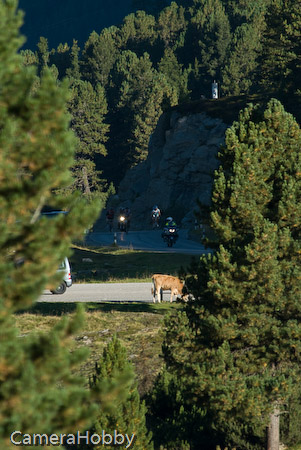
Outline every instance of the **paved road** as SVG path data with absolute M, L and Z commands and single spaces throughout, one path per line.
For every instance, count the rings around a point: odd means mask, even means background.
M 111 245 L 115 238 L 117 245 L 121 247 L 137 249 L 137 250 L 150 251 L 174 253 L 183 253 L 193 255 L 211 252 L 209 250 L 204 248 L 203 244 L 187 239 L 188 230 L 179 230 L 179 238 L 174 246 L 170 248 L 163 241 L 161 236 L 162 230 L 152 230 L 150 231 L 130 231 L 126 234 L 125 232 L 118 232 L 114 233 L 106 232 L 96 232 L 90 233 L 86 239 L 87 244 L 104 246 Z
M 67 290 L 63 295 L 57 295 L 51 294 L 50 291 L 45 291 L 38 301 L 49 302 L 93 302 L 116 301 L 133 301 L 150 302 L 152 301 L 151 288 L 151 283 L 145 282 L 141 283 L 104 283 L 82 284 L 75 284 L 69 288 Z M 168 298 L 169 294 L 164 292 L 164 297 Z
M 62 295 L 54 295 L 47 291 L 40 297 L 39 301 L 50 302 L 93 302 L 116 301 L 133 301 L 152 302 L 151 287 L 151 283 L 94 283 L 92 284 L 75 284 Z M 210 250 L 206 250 L 202 244 L 187 239 L 187 230 L 180 230 L 179 234 L 180 236 L 174 247 L 170 248 L 166 246 L 161 237 L 161 230 L 154 230 L 150 231 L 130 231 L 128 234 L 119 232 L 115 233 L 103 232 L 98 232 L 90 233 L 86 239 L 87 244 L 105 246 L 112 244 L 115 238 L 118 246 L 128 248 L 146 251 L 166 252 L 173 253 L 184 253 L 194 255 L 199 255 L 210 252 Z M 164 299 L 169 297 L 169 292 L 164 292 Z

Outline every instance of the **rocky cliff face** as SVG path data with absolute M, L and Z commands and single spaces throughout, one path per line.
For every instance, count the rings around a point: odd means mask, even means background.
M 220 146 L 224 141 L 225 130 L 228 126 L 221 119 L 209 117 L 205 112 L 195 114 L 183 115 L 176 111 L 162 115 L 152 136 L 149 145 L 149 152 L 147 160 L 128 171 L 120 185 L 118 194 L 121 204 L 126 204 L 131 207 L 133 214 L 133 228 L 139 229 L 147 227 L 153 205 L 157 204 L 162 211 L 164 217 L 171 215 L 184 226 L 191 226 L 194 222 L 193 212 L 196 208 L 197 199 L 206 204 L 210 205 L 214 170 L 218 168 L 217 154 Z

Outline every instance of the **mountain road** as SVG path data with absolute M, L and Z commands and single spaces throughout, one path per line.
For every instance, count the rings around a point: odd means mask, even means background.
M 179 230 L 179 238 L 173 247 L 168 247 L 163 241 L 161 236 L 162 230 L 152 230 L 148 231 L 110 232 L 95 232 L 89 233 L 86 237 L 86 242 L 88 245 L 101 246 L 106 246 L 111 245 L 115 242 L 119 247 L 152 252 L 165 253 L 178 253 L 195 255 L 199 255 L 211 252 L 210 248 L 206 250 L 202 244 L 188 239 L 188 230 Z M 139 282 L 137 283 L 77 283 L 70 287 L 63 295 L 54 295 L 49 291 L 45 291 L 39 298 L 38 302 L 95 302 L 123 301 L 136 302 L 152 302 L 152 297 L 151 290 L 152 284 L 148 282 Z M 164 292 L 163 300 L 169 300 L 169 291 Z
M 93 245 L 106 246 L 111 245 L 115 242 L 118 246 L 131 249 L 156 252 L 181 253 L 195 255 L 199 255 L 211 252 L 211 250 L 206 248 L 200 243 L 188 239 L 188 230 L 180 229 L 179 232 L 179 237 L 176 243 L 173 247 L 167 247 L 167 244 L 163 240 L 161 236 L 162 230 L 140 231 L 129 231 L 128 233 L 122 232 L 97 232 L 89 233 L 86 238 L 86 244 Z
M 151 291 L 152 283 L 148 282 L 142 282 L 140 283 L 85 283 L 75 284 L 69 288 L 67 290 L 64 294 L 59 295 L 55 295 L 48 291 L 44 291 L 43 295 L 41 295 L 38 301 L 41 302 L 49 302 L 53 303 L 60 302 L 99 302 L 114 301 L 145 302 L 152 302 L 152 296 Z M 166 300 L 170 294 L 166 292 Z

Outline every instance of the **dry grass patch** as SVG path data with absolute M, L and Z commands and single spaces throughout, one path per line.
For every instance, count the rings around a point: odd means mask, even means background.
M 85 363 L 79 368 L 79 372 L 86 377 L 87 381 L 93 373 L 95 365 L 107 343 L 115 333 L 127 349 L 129 358 L 135 366 L 140 394 L 144 395 L 151 387 L 157 374 L 162 366 L 161 349 L 163 337 L 161 325 L 164 316 L 169 310 L 180 308 L 182 305 L 165 303 L 159 305 L 136 303 L 104 303 L 102 304 L 88 304 L 83 329 L 73 339 L 71 349 L 84 347 L 89 349 L 89 356 Z M 20 313 L 16 315 L 17 326 L 20 330 L 20 336 L 24 336 L 30 332 L 43 332 L 48 330 L 56 324 L 62 316 L 73 314 L 76 308 L 75 304 L 58 303 L 54 304 L 39 303 L 29 312 Z

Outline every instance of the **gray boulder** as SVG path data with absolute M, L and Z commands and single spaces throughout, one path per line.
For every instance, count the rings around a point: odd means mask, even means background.
M 220 118 L 213 118 L 202 112 L 183 116 L 177 110 L 162 115 L 153 134 L 150 139 L 148 156 L 146 160 L 128 171 L 126 175 L 120 184 L 118 194 L 121 205 L 126 204 L 130 206 L 133 215 L 132 222 L 132 229 L 139 229 L 148 228 L 150 221 L 150 213 L 153 205 L 157 204 L 162 211 L 164 217 L 171 215 L 186 228 L 193 225 L 194 221 L 193 211 L 197 208 L 197 199 L 210 206 L 214 172 L 218 167 L 219 163 L 217 156 L 220 146 L 224 141 L 225 131 L 228 127 Z

